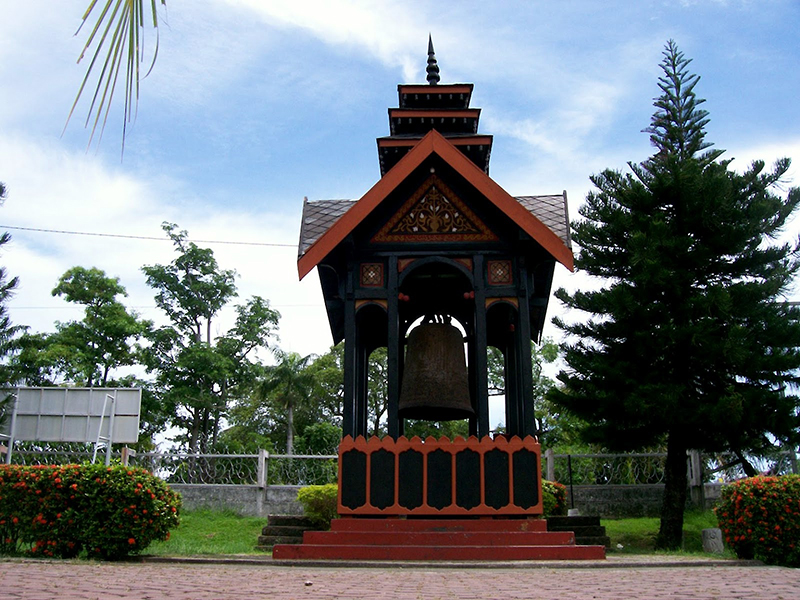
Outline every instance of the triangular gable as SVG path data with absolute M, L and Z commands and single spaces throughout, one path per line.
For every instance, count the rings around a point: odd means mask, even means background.
M 382 178 L 314 243 L 298 261 L 298 272 L 301 280 L 337 246 L 398 186 L 425 160 L 432 154 L 438 155 L 479 192 L 548 251 L 556 260 L 572 271 L 573 267 L 573 254 L 559 237 L 511 196 L 440 134 L 435 130 L 431 130 Z
M 431 175 L 372 238 L 372 243 L 393 242 L 487 242 L 498 241 L 497 237 L 470 208 L 461 201 L 437 175 Z

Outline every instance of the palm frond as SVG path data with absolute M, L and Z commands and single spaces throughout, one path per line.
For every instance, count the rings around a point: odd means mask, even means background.
M 91 129 L 87 150 L 91 145 L 99 130 L 98 145 L 108 120 L 121 69 L 125 66 L 125 93 L 123 114 L 122 149 L 123 153 L 128 124 L 135 118 L 139 98 L 140 64 L 144 63 L 146 55 L 143 32 L 145 27 L 145 0 L 107 0 L 102 4 L 97 0 L 91 0 L 76 34 L 80 33 L 93 14 L 97 17 L 84 45 L 78 63 L 84 59 L 90 47 L 94 46 L 94 52 L 67 119 L 65 130 L 74 113 L 81 98 L 89 87 L 96 66 L 100 68 L 84 126 Z M 150 0 L 151 24 L 156 34 L 150 65 L 144 77 L 151 72 L 158 55 L 158 0 Z M 166 0 L 160 0 L 161 4 L 166 6 Z

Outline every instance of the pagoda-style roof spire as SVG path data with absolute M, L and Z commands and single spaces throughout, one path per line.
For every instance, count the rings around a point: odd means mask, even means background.
M 429 33 L 428 55 L 427 64 L 427 80 L 430 85 L 437 85 L 440 80 L 439 69 L 436 58 L 432 41 L 432 37 Z

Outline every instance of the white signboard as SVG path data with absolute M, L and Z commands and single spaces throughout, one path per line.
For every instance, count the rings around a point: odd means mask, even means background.
M 12 397 L 8 416 L 0 430 L 4 438 L 11 436 L 18 441 L 81 442 L 96 442 L 98 438 L 109 439 L 109 426 L 113 423 L 110 439 L 111 443 L 134 443 L 138 442 L 141 401 L 141 388 L 33 388 L 21 387 L 1 391 L 5 395 L 16 394 L 16 408 Z

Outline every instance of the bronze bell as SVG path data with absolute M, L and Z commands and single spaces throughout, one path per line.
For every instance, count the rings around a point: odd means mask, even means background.
M 408 337 L 405 365 L 399 402 L 399 415 L 403 418 L 435 421 L 458 420 L 468 418 L 475 414 L 470 399 L 469 386 L 462 334 L 456 327 L 449 323 L 435 322 L 426 322 L 411 331 Z

